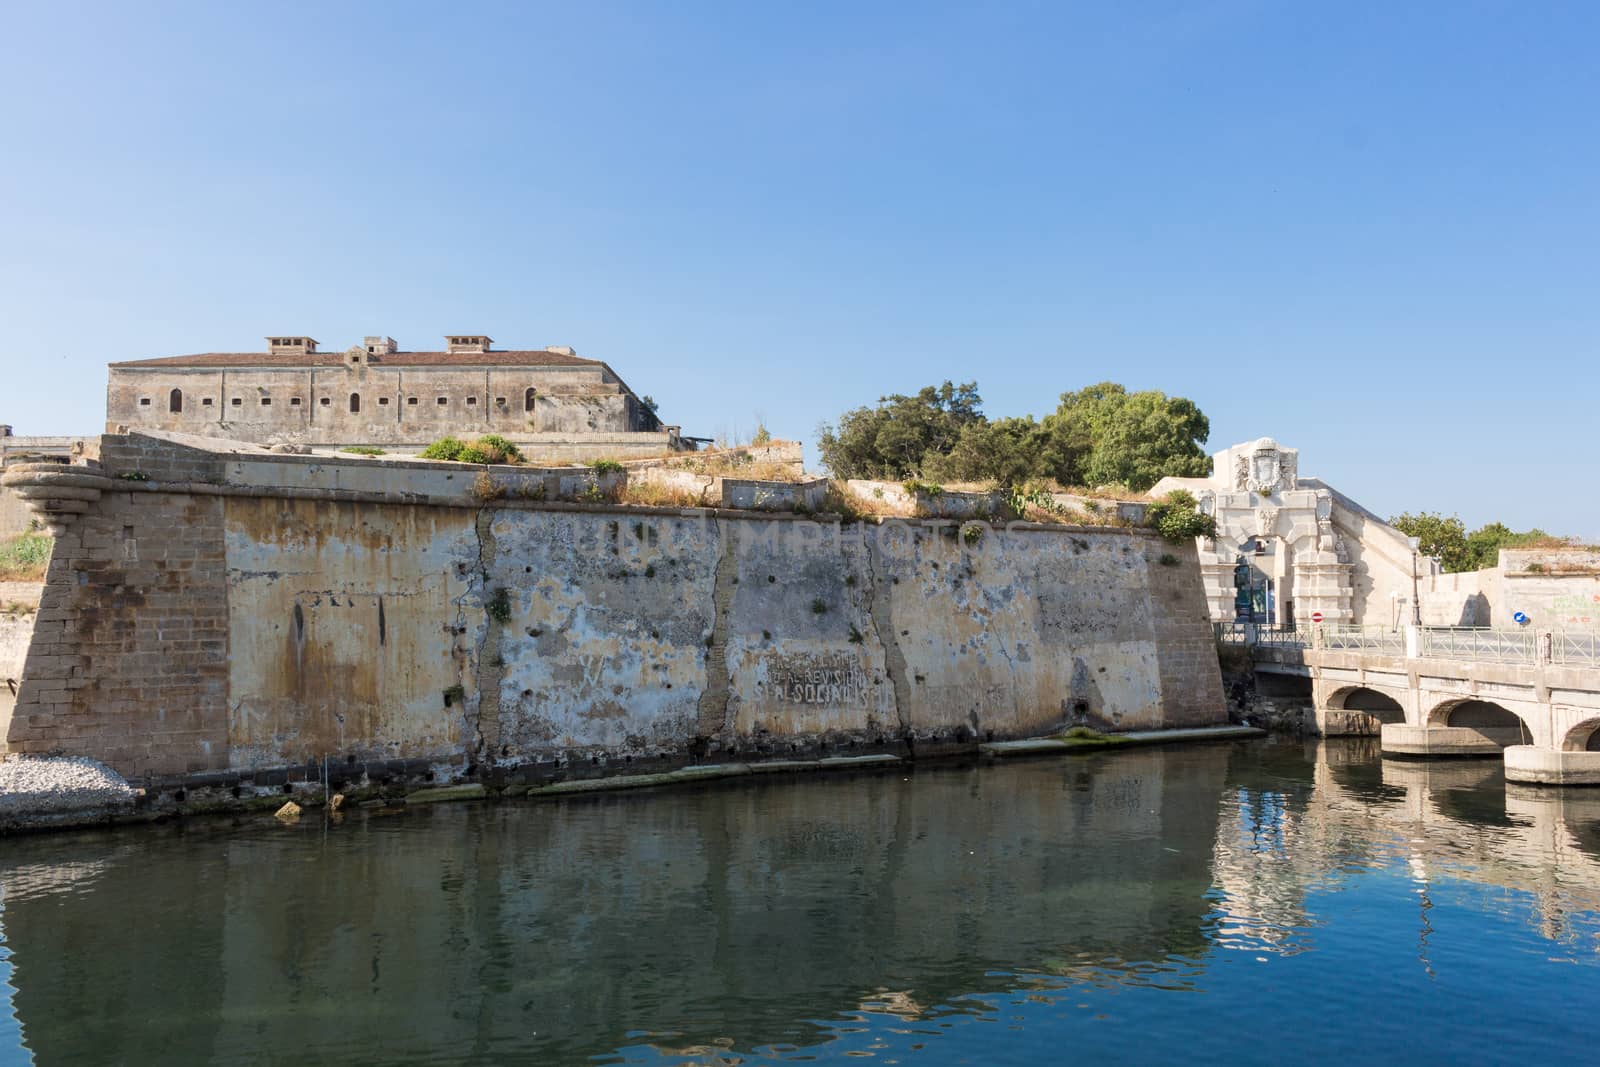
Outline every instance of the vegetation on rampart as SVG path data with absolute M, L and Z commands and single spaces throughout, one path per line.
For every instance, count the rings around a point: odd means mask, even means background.
M 1537 528 L 1517 533 L 1500 522 L 1488 523 L 1468 533 L 1460 517 L 1430 512 L 1404 513 L 1389 520 L 1391 525 L 1420 541 L 1420 554 L 1439 559 L 1446 573 L 1470 571 L 1496 567 L 1500 549 L 1582 550 L 1587 547 L 1572 540 L 1551 535 Z
M 836 478 L 913 479 L 937 483 L 982 482 L 1006 488 L 1047 480 L 1062 486 L 1124 486 L 1139 494 L 1165 476 L 1198 477 L 1210 474 L 1211 461 L 1202 447 L 1209 435 L 1209 421 L 1192 401 L 1155 391 L 1128 392 L 1122 384 L 1106 382 L 1060 396 L 1056 411 L 1039 419 L 1029 416 L 991 420 L 983 414 L 976 381 L 956 385 L 948 381 L 913 394 L 882 396 L 876 406 L 855 408 L 819 428 L 819 450 L 824 464 Z
M 525 459 L 517 445 L 500 435 L 487 434 L 470 443 L 448 436 L 435 441 L 419 454 L 419 458 L 478 464 L 521 464 Z
M 0 540 L 0 581 L 39 581 L 43 579 L 52 549 L 52 538 L 46 534 L 28 533 L 5 540 Z
M 1200 537 L 1211 537 L 1216 535 L 1216 524 L 1214 516 L 1203 514 L 1198 510 L 1196 498 L 1188 491 L 1179 489 L 1167 494 L 1160 500 L 1149 505 L 1146 513 L 1147 523 L 1169 542 L 1178 543 Z

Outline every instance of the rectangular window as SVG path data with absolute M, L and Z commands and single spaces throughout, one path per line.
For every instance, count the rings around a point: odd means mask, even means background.
M 260 401 L 262 406 L 270 406 L 272 401 L 270 397 L 262 397 Z
M 419 402 L 419 398 L 413 396 L 409 398 L 407 402 L 409 406 L 416 406 Z
M 140 406 L 150 406 L 151 402 L 150 398 L 141 398 L 139 402 Z
M 495 402 L 497 406 L 505 406 L 507 401 L 507 397 L 496 397 Z
M 331 399 L 327 396 L 320 398 L 320 402 L 321 406 L 331 406 Z
M 476 396 L 468 396 L 466 399 L 466 404 L 470 406 L 476 406 Z
M 290 402 L 290 406 L 301 406 L 302 402 L 301 397 L 291 397 Z
M 207 397 L 202 399 L 202 406 L 213 406 L 213 398 Z
M 437 404 L 442 406 L 448 404 L 448 398 L 443 396 L 437 397 Z
M 242 406 L 242 398 L 236 397 L 231 399 L 231 406 Z
M 379 397 L 377 402 L 381 406 L 387 406 L 389 403 L 389 397 Z

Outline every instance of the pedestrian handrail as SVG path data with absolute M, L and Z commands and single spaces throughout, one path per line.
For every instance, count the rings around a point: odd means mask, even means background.
M 1421 629 L 1420 653 L 1423 657 L 1462 659 L 1489 662 L 1534 664 L 1538 662 L 1537 632 L 1532 630 L 1506 630 L 1475 628 L 1443 628 L 1427 627 Z
M 1312 636 L 1308 624 L 1296 624 L 1287 626 L 1258 626 L 1256 630 L 1257 643 L 1262 645 L 1284 647 L 1301 647 L 1310 645 Z
M 1554 631 L 1551 635 L 1550 663 L 1558 665 L 1600 666 L 1600 632 Z
M 1532 628 L 1506 629 L 1462 627 L 1397 627 L 1380 624 L 1308 623 L 1280 626 L 1233 621 L 1213 624 L 1217 642 L 1226 645 L 1371 652 L 1393 656 L 1449 659 L 1510 664 L 1600 667 L 1600 631 L 1539 630 Z
M 1330 650 L 1345 650 L 1372 651 L 1400 655 L 1406 654 L 1405 635 L 1403 630 L 1378 624 L 1325 624 L 1322 629 L 1319 647 Z

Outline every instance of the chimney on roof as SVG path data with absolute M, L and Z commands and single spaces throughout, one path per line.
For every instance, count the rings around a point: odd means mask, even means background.
M 492 343 L 492 339 L 482 335 L 452 335 L 446 337 L 447 345 L 447 351 L 452 354 L 479 354 L 488 352 Z
M 295 354 L 302 355 L 316 352 L 317 341 L 308 337 L 273 336 L 268 338 L 268 354 Z
M 552 345 L 546 347 L 546 352 L 568 356 L 576 356 L 575 349 L 570 346 L 560 345 Z
M 398 349 L 397 342 L 392 338 L 385 336 L 364 336 L 363 345 L 368 356 L 379 356 L 397 353 Z

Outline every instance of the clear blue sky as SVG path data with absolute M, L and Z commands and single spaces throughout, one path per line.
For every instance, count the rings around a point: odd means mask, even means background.
M 376 332 L 425 348 L 450 331 L 486 331 L 505 347 L 565 344 L 610 363 L 690 434 L 748 431 L 761 416 L 776 434 L 814 440 L 817 422 L 888 392 L 976 377 L 991 415 L 1046 412 L 1060 392 L 1104 379 L 1193 397 L 1212 418 L 1211 450 L 1266 434 L 1301 448 L 1301 466 L 1382 513 L 1425 508 L 1600 538 L 1595 471 L 1600 415 L 1600 3 L 690 4 L 70 4 L 36 1 L 0 7 L 0 325 L 5 365 L 0 417 L 23 434 L 98 430 L 107 361 L 211 350 L 255 350 L 269 332 L 307 333 L 338 349 Z

